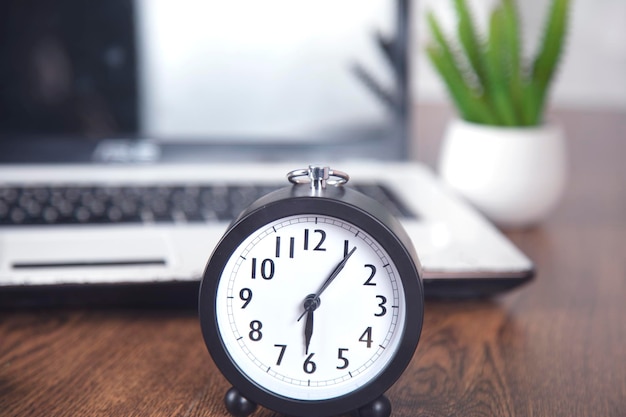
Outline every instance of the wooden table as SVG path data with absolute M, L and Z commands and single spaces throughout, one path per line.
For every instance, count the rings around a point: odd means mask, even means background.
M 422 338 L 412 363 L 388 394 L 394 405 L 394 416 L 626 416 L 626 115 L 614 113 L 558 112 L 570 139 L 571 183 L 559 209 L 538 229 L 506 232 L 511 239 L 536 262 L 538 272 L 534 282 L 511 293 L 484 301 L 427 301 Z M 217 371 L 204 346 L 194 311 L 159 311 L 75 310 L 0 312 L 0 415 L 83 416 L 226 416 L 221 400 L 228 384 Z M 419 157 L 432 165 L 447 112 L 427 107 L 420 112 Z M 255 416 L 274 416 L 269 410 L 259 409 Z

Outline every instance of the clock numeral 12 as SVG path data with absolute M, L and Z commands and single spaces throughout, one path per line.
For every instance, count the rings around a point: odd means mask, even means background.
M 323 248 L 322 245 L 324 242 L 326 238 L 326 231 L 325 231 L 321 229 L 316 229 L 315 228 L 314 233 L 321 235 L 317 244 L 313 249 L 315 251 L 326 251 L 326 248 Z M 305 228 L 304 233 L 304 250 L 309 250 L 309 240 L 310 230 Z

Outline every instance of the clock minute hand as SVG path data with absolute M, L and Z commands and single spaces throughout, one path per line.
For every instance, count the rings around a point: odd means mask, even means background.
M 335 268 L 331 274 L 322 285 L 318 291 L 314 296 L 319 297 L 323 292 L 332 282 L 343 269 L 345 266 L 348 260 L 356 250 L 356 245 L 343 259 Z
M 305 310 L 297 320 L 299 322 L 306 313 L 310 310 L 316 309 L 319 305 L 319 297 L 323 292 L 332 282 L 342 270 L 345 266 L 348 260 L 356 250 L 356 245 L 342 260 L 334 269 L 330 275 L 325 281 L 317 292 L 317 293 L 308 295 L 305 299 L 304 306 Z

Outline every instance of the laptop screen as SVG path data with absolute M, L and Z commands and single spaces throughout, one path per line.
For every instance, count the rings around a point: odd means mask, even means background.
M 51 145 L 54 141 L 71 139 L 95 143 L 105 139 L 147 140 L 166 145 L 200 145 L 265 147 L 335 147 L 343 142 L 356 153 L 362 142 L 368 153 L 380 147 L 377 157 L 398 157 L 404 151 L 388 144 L 402 142 L 405 89 L 402 84 L 404 44 L 389 45 L 397 35 L 398 5 L 393 1 L 269 0 L 258 1 L 156 0 L 112 0 L 86 3 L 79 0 L 8 0 L 0 17 L 0 25 L 4 32 L 0 46 L 0 135 L 4 148 L 27 142 Z

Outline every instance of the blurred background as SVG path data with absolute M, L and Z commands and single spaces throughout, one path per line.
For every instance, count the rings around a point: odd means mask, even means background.
M 393 37 L 395 1 L 381 0 L 304 1 L 274 0 L 255 1 L 151 0 L 115 0 L 93 3 L 71 0 L 3 1 L 0 24 L 3 29 L 0 48 L 0 135 L 72 134 L 89 137 L 126 136 L 159 137 L 174 140 L 192 140 L 211 136 L 232 141 L 266 137 L 278 142 L 368 135 L 387 135 L 394 74 L 375 39 L 378 33 L 387 38 Z M 574 0 L 568 38 L 551 97 L 551 107 L 626 111 L 626 2 L 622 0 Z M 426 106 L 450 106 L 442 83 L 423 53 L 426 30 L 424 22 L 425 10 L 432 9 L 450 29 L 454 23 L 452 1 L 424 0 L 412 2 L 410 46 L 412 67 L 410 77 L 415 104 Z M 549 0 L 519 1 L 526 54 L 534 51 L 550 4 Z M 479 23 L 484 23 L 494 0 L 473 0 L 469 2 Z M 364 68 L 373 86 L 355 76 L 354 65 Z

